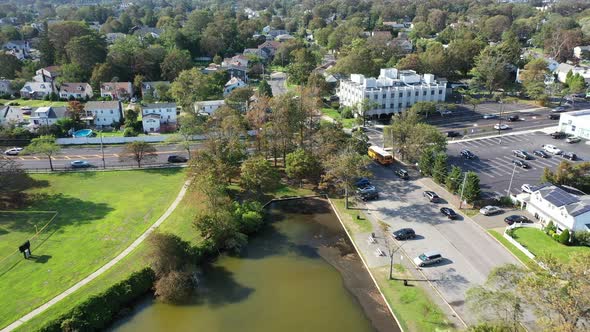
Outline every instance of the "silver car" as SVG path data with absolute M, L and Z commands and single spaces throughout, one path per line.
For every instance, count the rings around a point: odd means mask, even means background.
M 435 251 L 430 251 L 422 254 L 414 258 L 414 262 L 417 266 L 422 267 L 435 264 L 440 263 L 443 259 L 442 255 L 439 252 Z

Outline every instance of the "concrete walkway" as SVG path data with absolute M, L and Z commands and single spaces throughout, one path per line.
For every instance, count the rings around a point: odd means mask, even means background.
M 108 270 L 124 258 L 134 250 L 172 214 L 185 195 L 189 185 L 189 181 L 186 181 L 180 191 L 176 198 L 163 215 L 129 246 L 113 259 L 91 274 L 68 289 L 34 310 L 17 320 L 0 331 L 1 332 L 5 332 L 12 331 L 21 325 L 49 308 L 66 297 L 84 286 Z

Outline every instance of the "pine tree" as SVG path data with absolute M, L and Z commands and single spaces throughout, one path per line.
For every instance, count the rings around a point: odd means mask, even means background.
M 440 184 L 444 183 L 447 177 L 448 172 L 447 165 L 447 155 L 443 153 L 440 153 L 436 155 L 434 163 L 433 173 L 433 177 L 436 182 Z
M 467 202 L 471 203 L 479 199 L 481 191 L 480 188 L 480 182 L 479 178 L 476 173 L 470 171 L 466 174 L 464 191 L 463 196 Z
M 463 177 L 462 171 L 460 167 L 456 166 L 452 166 L 451 170 L 449 174 L 446 179 L 446 186 L 450 192 L 455 193 L 457 193 L 460 189 L 462 183 Z
M 433 167 L 434 161 L 434 155 L 432 149 L 425 149 L 422 154 L 422 155 L 418 164 L 420 169 L 421 173 L 426 176 L 431 176 L 432 174 Z

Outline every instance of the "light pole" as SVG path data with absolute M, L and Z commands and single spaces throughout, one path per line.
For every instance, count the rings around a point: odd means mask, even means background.
M 105 157 L 104 155 L 103 138 L 103 134 L 102 129 L 100 132 L 99 130 L 100 136 L 100 144 L 102 157 L 103 169 L 106 169 Z
M 499 102 L 501 106 L 500 113 L 499 125 L 498 130 L 499 140 L 499 144 L 503 143 L 502 142 L 501 137 L 502 123 L 503 113 L 504 105 L 503 107 L 503 102 L 501 99 Z
M 513 170 L 509 184 L 507 195 L 510 196 L 510 192 L 514 176 L 516 170 L 516 166 L 518 165 L 514 164 Z
M 464 173 L 464 174 L 462 186 L 460 197 L 459 211 L 462 207 L 463 200 L 464 188 L 465 188 L 467 172 Z

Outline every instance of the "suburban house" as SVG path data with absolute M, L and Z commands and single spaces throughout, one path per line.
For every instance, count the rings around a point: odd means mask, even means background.
M 29 41 L 23 40 L 13 40 L 6 42 L 3 46 L 4 49 L 11 51 L 18 51 L 26 55 L 27 54 L 29 53 L 31 49 Z
M 276 37 L 275 38 L 276 41 L 281 42 L 285 42 L 289 40 L 295 39 L 296 38 L 289 34 L 281 34 Z
M 194 103 L 194 109 L 197 114 L 210 115 L 217 109 L 225 104 L 225 100 L 212 100 L 210 101 L 199 101 Z
M 574 56 L 579 59 L 590 59 L 590 46 L 576 46 L 578 47 L 574 47 Z
M 23 116 L 21 108 L 10 106 L 3 106 L 5 107 L 0 107 L 0 127 L 5 126 L 11 124 L 17 124 L 23 122 Z
M 577 196 L 549 183 L 531 188 L 532 194 L 521 194 L 517 197 L 521 201 L 522 205 L 544 225 L 552 221 L 556 226 L 559 232 L 567 229 L 571 231 L 586 231 L 590 230 L 590 195 Z
M 59 66 L 50 66 L 48 67 L 42 68 L 36 71 L 34 76 L 33 79 L 35 82 L 45 82 L 54 83 L 57 77 L 60 75 L 61 71 L 61 67 Z
M 287 30 L 278 29 L 272 30 L 272 29 L 265 33 L 266 35 L 267 40 L 275 40 L 278 36 L 283 35 L 287 35 L 289 34 Z
M 133 95 L 133 87 L 131 82 L 105 82 L 107 83 L 102 83 L 100 89 L 101 97 L 109 97 L 114 100 L 123 100 L 130 99 Z
M 243 52 L 244 55 L 248 55 L 249 54 L 254 55 L 260 58 L 264 61 L 267 61 L 269 57 L 269 54 L 265 52 L 260 49 L 256 48 L 245 48 Z
M 563 113 L 560 116 L 558 130 L 562 132 L 583 138 L 590 139 L 590 109 L 583 110 Z
M 225 58 L 222 63 L 221 66 L 222 69 L 226 70 L 231 77 L 239 77 L 242 81 L 247 82 L 249 77 L 247 76 L 248 70 L 248 65 L 249 61 L 247 57 L 241 54 L 235 56 L 231 58 Z
M 63 99 L 89 99 L 93 97 L 93 93 L 92 88 L 88 83 L 63 83 L 59 89 L 59 97 Z
M 12 86 L 11 85 L 11 81 L 6 79 L 0 79 L 0 95 L 8 94 L 12 94 L 13 92 Z
M 50 106 L 48 107 L 40 107 L 33 111 L 31 115 L 29 120 L 32 127 L 36 128 L 40 126 L 49 126 L 54 124 L 60 119 L 65 117 L 67 112 L 67 107 L 56 107 Z
M 155 81 L 151 82 L 142 82 L 141 86 L 141 90 L 142 98 L 151 97 L 155 99 L 159 99 L 160 97 L 157 92 L 157 88 L 161 86 L 165 86 L 169 87 L 171 83 L 168 81 Z
M 237 88 L 246 86 L 246 82 L 245 84 L 240 78 L 237 77 L 233 77 L 225 84 L 223 94 L 224 97 Z
M 105 127 L 109 127 L 113 125 L 113 123 L 122 123 L 123 116 L 122 109 L 122 105 L 120 101 L 115 100 L 113 101 L 90 101 L 85 104 L 85 110 L 88 115 L 89 121 L 89 125 L 93 125 L 99 128 Z
M 248 58 L 244 55 L 243 54 L 239 54 L 229 58 L 224 58 L 222 62 L 222 68 L 228 67 L 228 66 L 232 65 L 236 66 L 247 67 L 249 62 Z
M 20 91 L 21 97 L 25 98 L 38 99 L 42 99 L 46 96 L 51 94 L 55 92 L 54 88 L 53 83 L 49 82 L 27 82 Z
M 142 106 L 142 121 L 144 132 L 159 132 L 166 127 L 166 131 L 172 130 L 176 128 L 177 118 L 176 107 L 176 103 L 156 103 L 152 104 L 147 104 Z
M 560 63 L 555 70 L 555 74 L 557 74 L 558 80 L 562 83 L 566 83 L 567 74 L 571 71 L 573 75 L 578 74 L 582 76 L 587 84 L 590 83 L 590 68 L 585 66 L 575 66 L 564 63 Z
M 257 48 L 266 54 L 268 58 L 273 58 L 275 54 L 279 47 L 280 47 L 281 43 L 277 41 L 266 41 L 257 47 Z

